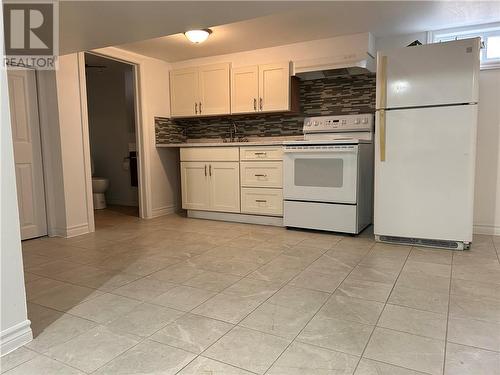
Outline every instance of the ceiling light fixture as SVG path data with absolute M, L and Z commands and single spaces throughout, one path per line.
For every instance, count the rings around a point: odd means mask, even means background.
M 198 44 L 204 42 L 212 32 L 212 30 L 210 29 L 201 29 L 197 30 L 190 30 L 185 32 L 184 34 L 188 40 L 192 42 L 193 43 Z

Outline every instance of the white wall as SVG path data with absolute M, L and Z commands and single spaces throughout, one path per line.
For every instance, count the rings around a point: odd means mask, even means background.
M 1 102 L 0 133 L 0 169 L 1 173 L 0 186 L 0 209 L 1 213 L 0 220 L 0 270 L 1 274 L 0 289 L 0 355 L 3 355 L 27 343 L 32 340 L 32 333 L 27 315 L 26 300 L 20 236 L 20 228 L 18 212 L 12 138 L 10 122 L 10 114 L 8 97 L 7 78 L 6 70 L 2 68 L 0 72 L 0 98 Z M 3 18 L 2 11 L 0 8 L 0 50 L 3 51 Z
M 94 176 L 103 177 L 109 179 L 109 187 L 106 192 L 106 199 L 108 204 L 114 204 L 132 206 L 138 206 L 138 187 L 131 186 L 130 171 L 123 168 L 123 159 L 129 156 L 129 143 L 133 143 L 135 148 L 135 128 L 133 92 L 133 85 L 127 84 L 126 66 L 122 67 L 111 67 L 102 71 L 90 69 L 86 70 L 88 112 L 90 136 L 90 149 L 94 164 Z M 132 66 L 128 68 L 132 72 Z M 129 79 L 133 77 L 129 74 Z M 128 89 L 132 93 L 127 93 Z
M 140 99 L 142 111 L 139 115 L 142 121 L 142 128 L 138 135 L 138 147 L 143 147 L 143 157 L 149 166 L 148 170 L 138 172 L 143 174 L 143 184 L 141 193 L 146 195 L 145 199 L 146 205 L 143 217 L 150 218 L 170 213 L 176 211 L 180 206 L 179 158 L 177 149 L 155 148 L 155 132 L 154 117 L 170 117 L 169 94 L 169 73 L 170 65 L 163 61 L 143 56 L 116 48 L 111 47 L 97 50 L 93 52 L 117 59 L 137 64 L 138 68 Z
M 475 195 L 474 226 L 475 233 L 490 234 L 500 235 L 500 69 L 493 69 L 491 70 L 481 70 L 480 75 L 479 121 L 478 123 L 477 146 L 476 176 Z
M 500 68 L 490 70 L 481 70 L 480 75 L 479 114 L 477 141 L 476 175 L 475 188 L 474 217 L 474 233 L 481 234 L 493 234 L 500 235 L 500 98 Z M 377 50 L 397 48 L 406 46 L 414 40 L 419 39 L 424 45 L 427 41 L 426 33 L 394 36 L 376 39 L 376 46 Z

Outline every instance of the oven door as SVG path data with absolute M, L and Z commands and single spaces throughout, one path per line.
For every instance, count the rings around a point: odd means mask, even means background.
M 284 200 L 293 200 L 355 204 L 357 199 L 358 145 L 325 145 L 321 146 L 307 145 L 299 146 L 286 146 L 284 157 Z

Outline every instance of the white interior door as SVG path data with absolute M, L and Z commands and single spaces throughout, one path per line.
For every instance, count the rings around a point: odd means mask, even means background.
M 42 236 L 47 234 L 45 198 L 42 163 L 40 132 L 38 112 L 35 71 L 29 70 L 10 70 L 8 74 L 8 80 L 12 131 L 14 150 L 17 190 L 21 231 L 21 239 L 27 239 Z
M 375 168 L 375 204 L 374 227 L 375 234 L 415 238 L 466 241 L 472 241 L 472 228 L 477 106 L 470 105 L 417 109 L 386 111 L 385 154 L 385 161 L 381 161 L 380 152 L 380 117 L 377 116 L 376 129 Z

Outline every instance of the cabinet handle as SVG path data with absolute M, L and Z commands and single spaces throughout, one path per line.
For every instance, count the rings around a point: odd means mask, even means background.
M 268 202 L 266 201 L 268 200 L 256 199 L 255 202 L 264 203 Z
M 200 100 L 199 105 L 199 112 L 201 115 L 202 111 L 202 104 Z
M 207 165 L 204 166 L 204 172 L 206 178 L 207 175 Z
M 195 114 L 198 114 L 198 105 L 199 104 L 195 103 Z
M 212 169 L 210 164 L 209 167 L 209 176 L 212 176 Z
M 268 153 L 264 152 L 254 152 L 255 155 L 265 155 Z
M 267 177 L 267 175 L 265 174 L 256 174 L 253 176 L 258 177 Z
M 261 97 L 259 101 L 259 105 L 261 112 L 263 109 L 263 100 Z
M 254 97 L 253 102 L 254 111 L 257 111 L 257 99 L 255 98 Z

